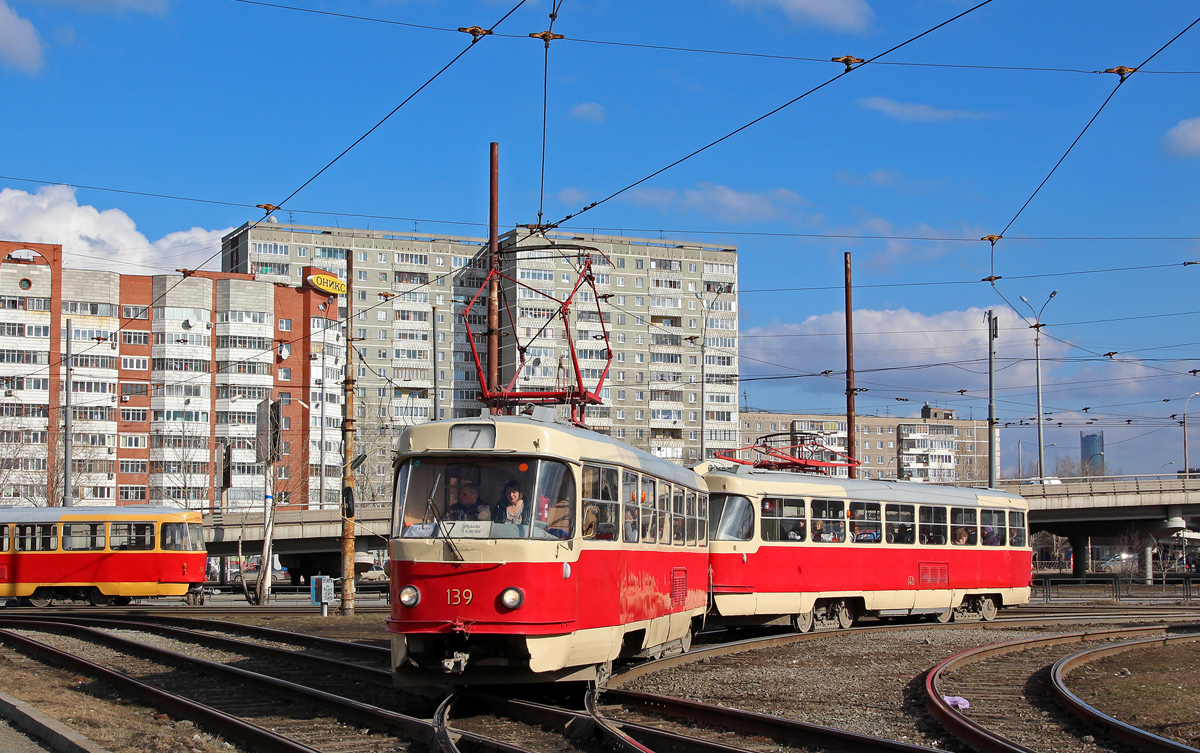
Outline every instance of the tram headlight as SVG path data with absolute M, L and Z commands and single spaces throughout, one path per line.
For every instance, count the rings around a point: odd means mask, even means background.
M 404 607 L 411 608 L 415 607 L 420 602 L 420 591 L 414 586 L 410 585 L 406 585 L 399 591 L 399 601 Z
M 521 606 L 524 599 L 524 595 L 522 591 L 515 587 L 508 587 L 501 594 L 500 599 L 503 606 L 511 610 L 515 610 Z

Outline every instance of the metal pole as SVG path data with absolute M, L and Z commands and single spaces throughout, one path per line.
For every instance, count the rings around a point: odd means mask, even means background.
M 845 275 L 845 318 L 846 340 L 846 395 L 847 417 L 847 456 L 852 461 L 856 460 L 855 392 L 853 346 L 853 322 L 851 260 L 851 253 L 846 251 L 844 255 Z M 848 467 L 848 478 L 857 479 L 857 466 L 852 462 Z
M 258 583 L 256 584 L 257 600 L 260 605 L 266 604 L 270 597 L 273 573 L 273 551 L 272 546 L 274 507 L 274 477 L 275 463 L 273 459 L 269 459 L 264 465 L 264 533 L 263 548 L 259 568 Z
M 708 312 L 704 299 L 700 296 L 703 319 L 701 341 L 701 425 L 700 434 L 701 462 L 707 462 L 706 441 L 706 434 L 707 430 L 705 427 L 707 419 L 706 414 L 707 409 L 706 394 L 706 335 Z
M 1035 354 L 1036 388 L 1037 425 L 1038 443 L 1038 478 L 1044 482 L 1045 477 L 1044 466 L 1044 444 L 1040 366 L 1040 337 L 1041 321 L 1036 321 L 1035 326 Z
M 998 467 L 997 456 L 998 446 L 995 398 L 995 343 L 998 333 L 998 322 L 993 310 L 988 310 L 987 319 L 989 336 L 988 341 L 989 384 L 988 425 L 988 452 L 989 456 L 988 471 L 988 482 L 989 488 L 996 488 L 998 484 Z
M 344 398 L 342 432 L 343 442 L 342 471 L 342 520 L 342 615 L 353 616 L 355 611 L 355 521 L 353 508 L 347 509 L 347 500 L 353 497 L 355 482 L 352 464 L 354 457 L 354 398 L 355 382 L 352 355 L 354 348 L 352 334 L 354 301 L 353 297 L 354 279 L 353 269 L 354 251 L 349 249 L 347 261 L 346 363 L 344 385 Z
M 326 377 L 325 368 L 325 356 L 327 345 L 327 326 L 322 331 L 321 355 L 320 368 L 321 375 L 320 380 L 321 402 L 318 457 L 319 461 L 319 500 L 318 509 L 323 509 L 326 501 L 325 488 L 325 429 L 326 407 L 325 381 Z M 336 298 L 334 304 L 336 308 Z
M 1023 465 L 1022 444 L 1022 440 L 1019 439 L 1017 442 L 1018 456 L 1018 466 L 1017 477 L 1019 481 L 1023 476 Z
M 430 336 L 432 339 L 430 350 L 430 354 L 433 360 L 433 416 L 430 421 L 437 421 L 442 415 L 442 400 L 438 399 L 438 306 L 433 306 L 433 319 L 430 324 Z M 451 311 L 454 311 L 454 306 L 450 306 Z
M 493 393 L 499 390 L 499 327 L 499 279 L 495 274 L 499 268 L 498 226 L 498 143 L 492 142 L 490 146 L 490 187 L 489 210 L 489 270 L 491 274 L 489 283 L 487 349 L 488 354 L 487 391 Z M 493 406 L 492 413 L 498 413 L 500 408 Z
M 64 430 L 64 477 L 62 506 L 73 506 L 72 469 L 73 439 L 72 404 L 73 373 L 72 362 L 72 341 L 73 333 L 72 320 L 68 318 L 66 322 L 66 372 Z

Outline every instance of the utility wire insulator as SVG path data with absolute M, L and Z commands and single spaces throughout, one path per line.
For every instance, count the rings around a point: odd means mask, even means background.
M 993 245 L 1004 236 L 1000 235 L 991 234 L 983 237 L 980 240 L 987 241 Z
M 1002 276 L 994 275 L 989 275 L 989 276 L 980 279 L 982 281 L 991 283 L 996 281 L 1002 279 Z
M 260 208 L 269 213 L 280 209 L 280 207 L 269 203 L 255 205 Z
M 545 31 L 537 33 L 530 33 L 528 37 L 543 39 L 547 48 L 548 48 L 551 41 L 556 40 L 565 39 L 564 35 L 560 34 L 556 34 L 550 31 Z
M 866 61 L 863 59 L 848 55 L 831 58 L 831 61 L 841 63 L 846 66 L 846 72 L 851 71 L 854 65 L 863 63 Z
M 1123 83 L 1132 73 L 1137 71 L 1139 69 L 1125 66 L 1118 66 L 1104 70 L 1103 73 L 1109 73 L 1118 75 Z
M 493 34 L 493 32 L 489 29 L 484 29 L 478 26 L 473 26 L 469 27 L 459 27 L 457 31 L 473 35 L 473 41 L 478 41 L 481 37 Z

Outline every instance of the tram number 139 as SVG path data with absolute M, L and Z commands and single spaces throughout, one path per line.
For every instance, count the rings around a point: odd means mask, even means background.
M 474 595 L 470 589 L 447 589 L 447 605 L 469 605 Z

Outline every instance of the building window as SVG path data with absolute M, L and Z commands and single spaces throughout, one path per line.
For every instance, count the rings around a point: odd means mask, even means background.
M 279 380 L 284 381 L 291 381 L 291 368 L 278 368 L 278 376 Z
M 281 331 L 291 331 L 292 323 L 291 319 L 278 319 L 278 329 Z

